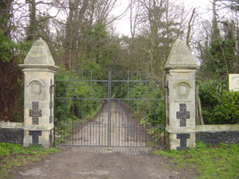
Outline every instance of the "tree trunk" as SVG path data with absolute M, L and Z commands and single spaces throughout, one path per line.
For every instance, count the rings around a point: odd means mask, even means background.
M 212 3 L 213 7 L 213 24 L 212 31 L 211 40 L 212 42 L 218 40 L 220 37 L 220 31 L 218 27 L 217 14 L 216 5 L 216 1 L 218 0 L 213 0 L 213 5 Z
M 83 23 L 84 15 L 87 9 L 88 4 L 88 0 L 83 0 L 80 4 L 80 0 L 76 0 L 73 2 L 69 1 L 69 5 L 70 9 L 69 11 L 69 15 L 67 19 L 66 29 L 66 33 L 65 48 L 66 48 L 65 53 L 65 67 L 67 70 L 71 70 L 74 67 L 76 67 L 76 62 L 78 59 L 78 54 L 79 50 L 78 49 L 79 41 L 80 27 Z
M 29 11 L 30 11 L 29 15 L 30 21 L 27 33 L 27 41 L 32 41 L 36 39 L 37 38 L 36 35 L 36 28 L 37 30 L 36 24 L 37 26 L 36 21 L 36 4 L 35 0 L 27 0 L 27 1 L 29 5 Z

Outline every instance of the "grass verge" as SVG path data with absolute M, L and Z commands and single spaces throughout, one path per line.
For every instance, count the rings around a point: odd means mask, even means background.
M 14 171 L 19 167 L 28 165 L 43 158 L 47 155 L 58 151 L 56 148 L 44 149 L 41 147 L 31 146 L 27 148 L 22 147 L 20 144 L 0 143 L 0 178 L 6 178 L 10 177 L 10 173 Z
M 239 178 L 239 145 L 237 144 L 225 145 L 227 144 L 220 144 L 216 146 L 210 146 L 206 147 L 204 143 L 198 143 L 196 149 L 188 149 L 181 151 L 174 151 L 176 150 L 169 151 L 165 151 L 159 150 L 155 151 L 155 154 L 162 155 L 167 157 L 171 159 L 170 161 L 177 164 L 177 166 L 181 168 L 186 167 L 191 167 L 196 169 L 201 176 L 197 178 L 208 179 L 228 179 Z

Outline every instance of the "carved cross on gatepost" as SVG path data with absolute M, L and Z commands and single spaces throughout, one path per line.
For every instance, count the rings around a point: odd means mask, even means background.
M 29 116 L 32 117 L 32 124 L 39 124 L 39 117 L 42 117 L 42 110 L 39 110 L 39 102 L 32 102 L 32 108 L 33 109 L 29 110 Z
M 182 104 L 178 105 L 180 106 L 180 112 L 179 110 L 176 114 L 177 119 L 180 119 L 180 127 L 182 127 L 186 126 L 186 119 L 190 119 L 190 112 L 188 111 L 186 111 L 186 104 Z
M 180 147 L 177 147 L 177 150 L 182 150 L 186 148 L 187 148 L 187 139 L 191 138 L 190 137 L 190 134 L 177 134 L 177 139 L 180 139 Z
M 34 145 L 41 146 L 41 144 L 39 144 L 39 136 L 43 135 L 42 134 L 42 131 L 29 131 L 29 135 L 32 136 L 32 143 L 29 145 Z

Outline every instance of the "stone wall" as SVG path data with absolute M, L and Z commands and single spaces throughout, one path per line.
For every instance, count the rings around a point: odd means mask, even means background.
M 223 143 L 228 144 L 239 143 L 239 125 L 201 125 L 196 127 L 196 142 L 202 142 L 206 144 L 216 144 Z
M 239 125 L 234 124 L 236 125 L 198 125 L 196 126 L 194 131 L 195 135 L 195 141 L 198 142 L 202 142 L 207 145 L 208 144 L 218 144 L 222 143 L 227 144 L 239 144 Z M 174 135 L 174 140 L 179 140 L 181 145 L 174 150 L 182 150 L 188 148 L 190 143 L 189 137 L 187 133 L 187 131 L 184 132 L 186 133 L 174 134 L 176 133 L 171 133 L 171 135 Z M 168 146 L 174 142 L 170 136 L 169 132 L 166 129 L 165 134 L 165 141 L 167 146 Z
M 18 123 L 6 122 L 2 122 L 1 120 L 0 125 L 0 142 L 10 143 L 17 144 L 23 144 L 24 132 L 23 127 L 23 123 Z
M 200 132 L 196 133 L 196 142 L 202 142 L 206 144 L 216 144 L 223 143 L 228 144 L 239 143 L 239 131 L 227 131 L 229 132 L 223 131 L 225 132 Z

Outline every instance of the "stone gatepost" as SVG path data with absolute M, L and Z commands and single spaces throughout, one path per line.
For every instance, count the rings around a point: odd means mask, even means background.
M 166 77 L 166 88 L 167 86 L 166 95 L 166 139 L 167 145 L 170 150 L 181 150 L 188 147 L 195 147 L 195 113 L 196 109 L 195 96 L 195 74 L 197 66 L 195 61 L 187 45 L 183 41 L 177 40 L 173 45 L 165 66 L 164 68 Z
M 53 143 L 54 115 L 53 111 L 54 101 L 53 95 L 54 91 L 53 89 L 54 79 L 54 75 L 58 67 L 56 67 L 53 59 L 46 42 L 40 38 L 40 39 L 34 42 L 24 61 L 24 64 L 18 65 L 23 68 L 24 76 L 24 135 L 23 146 L 27 147 L 31 145 L 37 145 L 46 148 L 52 147 Z

